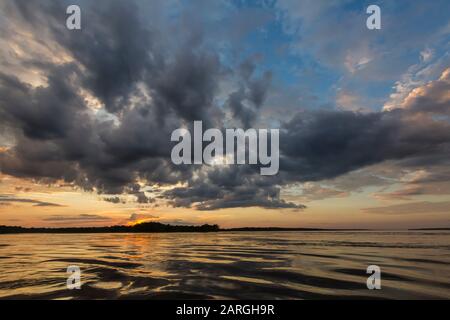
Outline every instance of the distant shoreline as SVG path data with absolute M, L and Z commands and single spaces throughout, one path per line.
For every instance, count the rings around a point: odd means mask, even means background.
M 407 230 L 416 231 L 449 231 L 450 229 L 450 228 L 415 228 L 413 229 L 409 229 Z
M 378 229 L 355 229 L 349 228 L 341 229 L 331 228 L 333 229 L 315 228 L 294 228 L 272 227 L 261 227 L 221 228 L 216 224 L 212 225 L 206 224 L 198 226 L 192 225 L 188 226 L 182 225 L 172 225 L 155 222 L 148 222 L 130 226 L 120 226 L 98 227 L 75 227 L 53 228 L 29 228 L 17 226 L 0 226 L 0 234 L 35 234 L 39 233 L 58 234 L 107 233 L 166 233 L 197 232 L 201 233 L 210 232 L 227 232 L 244 231 L 249 232 L 280 231 L 303 231 L 307 232 L 322 231 L 375 231 Z M 445 231 L 450 230 L 450 228 L 418 228 L 414 229 L 406 229 L 403 231 Z
M 192 225 L 187 226 L 183 225 L 172 225 L 155 222 L 149 222 L 147 223 L 143 223 L 132 226 L 126 226 L 122 225 L 118 226 L 100 227 L 74 227 L 52 228 L 29 228 L 17 226 L 0 226 L 0 234 L 33 234 L 40 233 L 59 234 L 104 233 L 168 233 L 191 232 L 197 232 L 201 233 L 210 232 L 228 232 L 245 231 L 249 232 L 280 231 L 369 231 L 369 229 L 332 229 L 310 228 L 294 228 L 272 227 L 254 227 L 226 228 L 222 229 L 216 224 L 212 225 L 206 224 L 198 226 Z
M 51 233 L 55 234 L 70 233 L 149 233 L 162 233 L 185 232 L 216 232 L 220 230 L 219 226 L 206 224 L 197 226 L 172 225 L 155 222 L 148 222 L 131 226 L 119 225 L 120 226 L 98 227 L 74 227 L 52 228 L 28 228 L 17 226 L 0 226 L 0 234 L 19 234 L 42 233 Z

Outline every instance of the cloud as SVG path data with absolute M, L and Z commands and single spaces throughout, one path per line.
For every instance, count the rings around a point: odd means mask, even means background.
M 285 125 L 283 133 L 280 138 L 282 156 L 280 160 L 280 170 L 289 173 L 289 178 L 307 181 L 314 181 L 333 178 L 348 172 L 388 160 L 397 160 L 407 164 L 406 158 L 411 160 L 410 165 L 417 164 L 421 159 L 429 163 L 443 161 L 442 155 L 447 153 L 450 142 L 450 125 L 445 121 L 436 121 L 430 118 L 411 114 L 405 111 L 398 110 L 390 112 L 358 113 L 345 111 L 323 111 L 298 114 Z
M 360 112 L 369 112 L 370 110 L 364 106 L 363 102 L 362 102 L 360 97 L 345 90 L 339 90 L 336 97 L 336 101 L 337 107 L 343 110 L 349 111 Z
M 252 126 L 266 98 L 271 85 L 272 78 L 272 74 L 267 71 L 260 76 L 255 76 L 256 67 L 255 63 L 258 59 L 258 57 L 254 57 L 246 60 L 239 66 L 240 85 L 238 90 L 230 93 L 227 102 L 227 104 L 235 118 L 239 119 L 244 128 L 248 128 Z
M 400 204 L 388 206 L 367 208 L 362 209 L 363 212 L 374 214 L 390 215 L 413 214 L 421 214 L 444 213 L 450 213 L 450 201 L 438 202 L 432 202 L 424 201 L 422 202 L 415 202 L 404 204 Z
M 420 54 L 422 61 L 426 62 L 432 59 L 434 53 L 432 49 L 428 48 L 426 48 L 420 52 Z
M 107 221 L 111 220 L 111 218 L 94 214 L 80 214 L 78 215 L 53 215 L 42 219 L 43 221 L 54 222 L 88 222 L 103 221 Z
M 112 197 L 106 197 L 102 199 L 105 201 L 110 202 L 116 204 L 121 203 L 122 201 L 119 196 L 114 196 Z
M 125 221 L 129 223 L 141 222 L 154 219 L 158 219 L 159 217 L 154 215 L 148 214 L 132 213 L 128 219 Z
M 426 195 L 446 195 L 450 194 L 450 185 L 448 182 L 450 179 L 450 173 L 447 165 L 440 166 L 428 167 L 428 170 L 424 169 L 414 170 L 408 172 L 401 177 L 397 182 L 402 184 L 397 190 L 386 192 L 380 192 L 373 194 L 376 198 L 384 200 L 390 200 L 394 199 L 409 200 L 415 196 Z
M 444 55 L 444 57 L 433 63 L 422 63 L 411 66 L 408 71 L 402 76 L 401 80 L 396 81 L 394 88 L 395 92 L 390 95 L 390 99 L 383 105 L 383 110 L 392 110 L 398 108 L 408 108 L 418 110 L 425 112 L 434 112 L 436 108 L 429 109 L 430 101 L 432 105 L 437 102 L 443 103 L 448 102 L 448 97 L 446 97 L 446 89 L 448 92 L 449 75 L 449 71 L 448 67 L 449 59 L 448 55 Z M 433 98 L 437 98 L 437 100 L 433 102 Z
M 301 195 L 298 197 L 303 201 L 311 201 L 324 199 L 331 198 L 336 198 L 347 197 L 350 193 L 340 190 L 336 189 L 332 187 L 325 186 L 315 183 L 309 182 L 301 185 Z
M 8 205 L 12 203 L 29 203 L 34 205 L 32 206 L 43 207 L 63 207 L 65 206 L 59 204 L 41 201 L 32 199 L 22 198 L 18 198 L 10 196 L 0 195 L 0 205 Z
M 40 202 L 36 204 L 35 205 L 35 206 L 42 207 L 61 207 L 64 205 L 54 204 L 56 203 L 44 202 Z
M 418 112 L 430 113 L 438 115 L 450 115 L 450 68 L 445 69 L 438 80 L 432 81 L 425 85 L 416 88 L 409 93 L 402 103 L 401 107 Z

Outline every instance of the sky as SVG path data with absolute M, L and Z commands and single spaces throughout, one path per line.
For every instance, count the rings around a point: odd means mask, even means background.
M 175 224 L 217 223 L 222 227 L 262 226 L 340 228 L 384 228 L 450 227 L 450 34 L 450 1 L 403 0 L 393 1 L 240 0 L 58 1 L 0 0 L 0 209 L 0 225 L 41 226 L 100 226 L 154 221 Z M 205 128 L 280 129 L 280 169 L 276 176 L 261 176 L 256 165 L 174 165 L 171 160 L 171 132 L 177 128 L 191 128 L 195 120 L 202 120 Z M 368 30 L 366 8 L 373 3 L 381 8 L 381 30 Z M 81 30 L 68 30 L 66 9 L 72 3 L 81 8 Z

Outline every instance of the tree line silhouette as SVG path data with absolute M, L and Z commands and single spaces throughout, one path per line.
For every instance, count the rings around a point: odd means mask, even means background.
M 162 232 L 215 232 L 221 230 L 217 224 L 212 225 L 206 224 L 198 226 L 192 225 L 172 225 L 155 222 L 146 222 L 130 226 L 122 225 L 118 226 L 98 227 L 73 227 L 51 228 L 28 228 L 17 226 L 0 226 L 0 234 L 25 233 L 148 233 L 155 232 L 153 233 Z

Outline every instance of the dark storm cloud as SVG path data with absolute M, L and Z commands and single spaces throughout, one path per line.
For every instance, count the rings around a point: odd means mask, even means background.
M 138 81 L 143 79 L 144 72 L 152 66 L 151 56 L 152 38 L 150 31 L 143 27 L 138 16 L 138 7 L 132 2 L 125 2 L 117 0 L 107 1 L 97 1 L 95 9 L 87 5 L 81 5 L 85 27 L 75 35 L 67 29 L 64 22 L 67 17 L 65 14 L 66 8 L 62 1 L 46 1 L 32 2 L 24 0 L 17 0 L 9 8 L 36 28 L 49 31 L 59 45 L 68 50 L 78 63 L 82 64 L 86 70 L 82 80 L 85 87 L 92 91 L 94 95 L 104 102 L 109 112 L 117 112 L 125 105 L 134 86 Z M 155 61 L 158 56 L 154 56 Z
M 54 40 L 69 51 L 77 63 L 82 65 L 84 73 L 72 63 L 68 65 L 51 66 L 41 65 L 48 77 L 48 87 L 31 88 L 12 76 L 2 75 L 0 80 L 2 121 L 16 131 L 16 147 L 2 157 L 3 172 L 19 176 L 62 178 L 76 182 L 86 189 L 96 188 L 99 192 L 112 193 L 121 193 L 126 186 L 133 183 L 138 176 L 143 175 L 157 182 L 176 182 L 181 174 L 167 174 L 172 164 L 167 164 L 171 146 L 166 142 L 172 130 L 181 125 L 181 119 L 170 116 L 170 112 L 191 119 L 188 110 L 198 109 L 200 115 L 211 105 L 214 69 L 217 63 L 213 56 L 209 64 L 204 60 L 205 56 L 191 52 L 176 54 L 172 63 L 160 62 L 157 69 L 147 60 L 148 56 L 156 57 L 163 54 L 154 50 L 145 40 L 152 41 L 152 35 L 146 32 L 140 22 L 136 7 L 117 1 L 101 3 L 99 11 L 83 10 L 90 22 L 86 31 L 74 34 L 64 28 L 64 24 L 55 24 L 56 4 L 51 2 L 29 4 L 36 17 L 47 15 L 49 20 L 31 19 L 34 27 L 47 27 L 54 32 Z M 78 94 L 80 87 L 88 90 L 104 103 L 107 110 L 113 112 L 122 111 L 119 115 L 120 124 L 115 128 L 112 120 L 102 122 L 86 115 L 88 110 L 84 101 Z M 128 96 L 136 93 L 135 83 L 143 79 L 146 74 L 147 88 L 155 102 L 143 101 L 130 110 Z M 28 17 L 27 3 L 21 2 L 16 4 L 20 13 Z M 138 193 L 137 200 L 149 202 Z M 155 117 L 158 113 L 164 114 L 163 118 Z
M 231 93 L 228 98 L 227 104 L 232 112 L 234 117 L 240 120 L 245 129 L 251 127 L 254 122 L 257 118 L 258 113 L 267 96 L 268 91 L 270 88 L 272 78 L 272 74 L 267 71 L 260 76 L 255 76 L 256 64 L 258 57 L 254 57 L 253 59 L 247 59 L 240 65 L 237 73 L 240 77 L 241 81 L 239 89 Z
M 78 112 L 83 106 L 83 101 L 75 92 L 73 84 L 69 84 L 70 78 L 73 74 L 75 69 L 74 65 L 66 65 L 61 67 L 52 67 L 48 77 L 48 87 L 45 88 L 41 87 L 34 89 L 18 80 L 16 77 L 6 75 L 0 72 L 0 102 L 2 106 L 1 113 L 3 121 L 9 121 L 14 122 L 22 128 L 25 135 L 37 139 L 60 138 L 64 137 L 67 131 L 71 130 Z
M 391 112 L 361 113 L 342 111 L 325 111 L 299 114 L 286 124 L 280 139 L 282 156 L 279 167 L 284 171 L 303 181 L 313 181 L 336 177 L 350 171 L 387 160 L 399 160 L 418 159 L 422 157 L 440 158 L 443 153 L 447 153 L 450 142 L 450 124 L 445 121 L 434 121 L 426 117 L 417 118 L 407 110 L 395 110 Z
M 87 71 L 83 80 L 85 85 L 93 94 L 104 102 L 107 110 L 114 113 L 123 110 L 129 103 L 130 96 L 134 93 L 139 82 L 144 82 L 152 97 L 158 115 L 165 115 L 169 112 L 173 112 L 181 118 L 190 121 L 201 119 L 207 121 L 208 110 L 212 105 L 220 68 L 217 54 L 200 51 L 192 43 L 173 48 L 163 40 L 164 36 L 149 23 L 145 25 L 143 19 L 139 14 L 139 8 L 131 1 L 115 1 L 102 2 L 93 10 L 87 10 L 86 20 L 91 23 L 76 36 L 66 29 L 55 31 L 57 42 L 66 48 Z M 186 37 L 195 37 L 190 32 L 186 30 Z M 147 109 L 140 112 L 149 112 L 147 105 Z M 158 119 L 165 121 L 164 116 Z
M 142 79 L 145 71 L 153 66 L 150 57 L 152 38 L 150 32 L 143 28 L 137 15 L 137 8 L 132 2 L 114 1 L 114 5 L 107 5 L 103 2 L 93 11 L 88 11 L 85 19 L 89 25 L 77 36 L 73 36 L 67 31 L 56 33 L 58 42 L 66 47 L 74 56 L 77 61 L 83 64 L 87 71 L 84 85 L 103 101 L 108 111 L 117 112 L 125 105 L 135 84 Z M 90 24 L 89 21 L 96 21 Z
M 192 207 L 198 210 L 213 210 L 226 208 L 249 207 L 260 207 L 268 209 L 284 208 L 299 209 L 307 208 L 304 205 L 287 202 L 280 198 L 280 187 L 268 186 L 264 187 L 258 186 L 254 186 L 249 183 L 244 185 L 225 188 L 221 188 L 211 183 L 201 183 L 197 185 L 193 185 L 185 188 L 176 188 L 164 193 L 164 197 L 170 199 L 170 204 L 176 207 Z
M 170 203 L 176 207 L 193 207 L 199 210 L 214 210 L 224 208 L 249 207 L 262 207 L 267 209 L 280 208 L 305 209 L 303 205 L 285 201 L 280 198 L 280 188 L 277 184 L 277 178 L 261 176 L 254 169 L 247 166 L 228 166 L 215 169 L 199 175 L 189 181 L 187 186 L 174 188 L 163 193 L 163 197 L 170 199 Z
M 184 48 L 185 51 L 176 56 L 175 63 L 164 69 L 155 82 L 155 101 L 161 113 L 167 110 L 174 110 L 178 116 L 188 121 L 201 120 L 208 121 L 208 109 L 212 106 L 218 78 L 219 70 L 219 64 L 218 57 L 214 54 L 196 54 L 192 52 L 190 48 Z
M 435 121 L 428 117 L 424 117 L 408 110 L 396 110 L 389 112 L 365 113 L 338 111 L 302 112 L 298 114 L 282 127 L 280 142 L 280 173 L 274 177 L 262 177 L 249 166 L 233 166 L 211 170 L 196 179 L 189 181 L 188 185 L 167 191 L 164 195 L 169 198 L 174 206 L 188 207 L 194 205 L 196 209 L 205 210 L 232 207 L 259 206 L 266 208 L 302 208 L 302 205 L 285 202 L 279 199 L 280 186 L 296 182 L 318 181 L 337 177 L 346 173 L 388 160 L 396 161 L 404 166 L 415 167 L 419 161 L 438 164 L 449 162 L 450 126 L 446 121 Z
M 159 197 L 178 207 L 192 207 L 203 210 L 237 207 L 291 208 L 302 209 L 304 205 L 284 201 L 280 196 L 280 189 L 287 184 L 333 178 L 359 168 L 389 160 L 400 161 L 406 165 L 448 162 L 450 135 L 448 122 L 435 120 L 426 112 L 416 107 L 388 112 L 360 113 L 341 111 L 306 112 L 295 114 L 281 127 L 280 146 L 280 173 L 273 177 L 262 177 L 256 167 L 242 166 L 221 167 L 175 166 L 170 159 L 170 133 L 183 125 L 190 126 L 193 120 L 203 120 L 206 126 L 224 127 L 226 109 L 247 128 L 255 124 L 271 88 L 272 76 L 269 70 L 258 70 L 259 57 L 246 59 L 240 65 L 224 67 L 218 53 L 204 44 L 200 32 L 186 28 L 177 28 L 176 39 L 194 39 L 185 43 L 166 39 L 174 30 L 143 20 L 137 7 L 130 2 L 116 1 L 102 1 L 94 8 L 89 4 L 83 5 L 84 29 L 73 32 L 65 29 L 65 9 L 59 1 L 9 1 L 8 16 L 17 17 L 18 26 L 46 31 L 37 40 L 48 46 L 58 45 L 74 60 L 70 63 L 56 64 L 33 61 L 23 62 L 43 72 L 48 84 L 33 88 L 17 77 L 0 73 L 0 123 L 13 134 L 15 146 L 0 154 L 1 172 L 20 177 L 62 179 L 86 189 L 109 195 L 106 200 L 119 204 L 121 194 L 133 195 L 140 204 L 153 202 L 135 182 L 143 181 L 149 184 L 184 185 L 161 193 Z M 438 94 L 445 98 L 446 87 L 444 83 L 421 96 L 428 110 L 433 110 L 433 98 Z M 225 79 L 236 82 L 235 89 L 224 98 L 224 106 L 218 107 L 219 83 Z M 88 92 L 103 104 L 103 118 L 93 112 L 81 91 Z M 449 104 L 444 102 L 435 108 L 448 110 Z
M 299 210 L 307 208 L 304 205 L 286 201 L 282 199 L 268 199 L 264 191 L 265 190 L 251 189 L 249 190 L 244 190 L 245 192 L 241 190 L 236 190 L 236 193 L 228 195 L 221 199 L 207 200 L 194 207 L 198 210 L 214 210 L 227 208 L 250 207 L 259 207 L 267 209 L 292 209 Z

